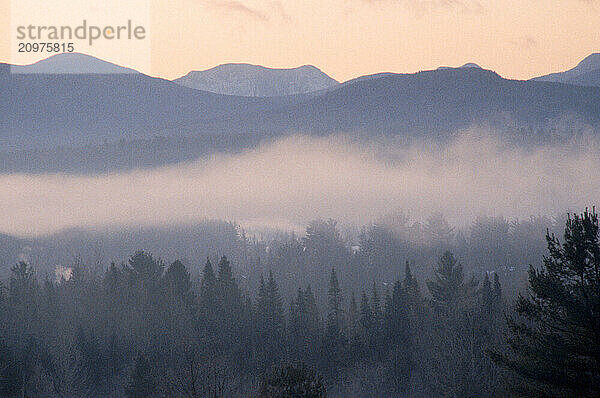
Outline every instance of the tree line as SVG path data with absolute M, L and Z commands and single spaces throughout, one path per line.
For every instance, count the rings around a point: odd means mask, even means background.
M 567 219 L 563 241 L 547 232 L 548 253 L 541 266 L 529 270 L 529 290 L 515 301 L 507 298 L 498 272 L 486 272 L 481 279 L 468 275 L 456 255 L 447 250 L 437 257 L 433 274 L 421 281 L 413 274 L 414 264 L 405 260 L 402 274 L 388 285 L 372 279 L 369 287 L 355 291 L 343 289 L 340 280 L 351 269 L 348 264 L 336 263 L 311 269 L 327 285 L 321 297 L 298 270 L 287 277 L 299 281 L 293 294 L 283 294 L 272 266 L 260 275 L 257 286 L 252 292 L 226 256 L 203 261 L 200 278 L 194 278 L 181 260 L 167 264 L 147 252 L 137 251 L 123 265 L 112 264 L 99 274 L 78 263 L 63 273 L 60 279 L 39 276 L 27 262 L 16 263 L 0 291 L 0 396 L 117 397 L 230 397 L 301 397 L 342 396 L 349 397 L 508 396 L 596 396 L 600 388 L 600 250 L 597 213 L 587 212 Z M 307 233 L 302 251 L 308 256 L 317 255 L 328 237 L 315 228 Z M 377 255 L 377 248 L 363 245 L 356 255 Z

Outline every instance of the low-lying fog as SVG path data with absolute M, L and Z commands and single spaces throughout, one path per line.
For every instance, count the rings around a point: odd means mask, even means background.
M 106 227 L 185 224 L 207 219 L 223 219 L 235 221 L 248 228 L 271 227 L 301 230 L 307 222 L 318 217 L 331 217 L 347 223 L 363 224 L 401 208 L 416 219 L 425 219 L 430 212 L 441 210 L 453 224 L 464 225 L 480 214 L 523 217 L 540 214 L 554 214 L 595 204 L 600 196 L 600 159 L 598 142 L 590 139 L 584 143 L 523 149 L 505 146 L 488 134 L 471 129 L 448 145 L 425 143 L 408 147 L 388 142 L 361 144 L 342 136 L 319 138 L 296 135 L 235 155 L 218 154 L 192 163 L 155 169 L 97 176 L 0 174 L 0 231 L 19 236 L 42 235 L 73 227 Z

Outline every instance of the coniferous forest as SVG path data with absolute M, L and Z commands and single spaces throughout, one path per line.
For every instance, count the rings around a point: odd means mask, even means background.
M 235 264 L 225 254 L 167 263 L 147 251 L 134 252 L 126 261 L 95 269 L 78 260 L 59 274 L 46 273 L 24 260 L 13 265 L 0 288 L 0 396 L 13 397 L 506 397 L 593 397 L 600 395 L 600 251 L 598 214 L 587 211 L 567 217 L 558 233 L 546 232 L 544 253 L 532 261 L 526 281 L 510 275 L 510 268 L 491 264 L 463 267 L 463 257 L 471 263 L 513 253 L 502 263 L 509 266 L 516 249 L 490 235 L 464 250 L 449 237 L 453 229 L 434 217 L 430 221 L 430 239 L 437 240 L 434 250 L 407 244 L 403 246 L 389 230 L 372 226 L 361 231 L 358 247 L 346 245 L 333 220 L 312 222 L 303 237 L 287 236 L 268 244 L 255 241 L 248 249 L 249 264 Z M 432 265 L 429 271 L 422 269 L 425 256 Z M 536 251 L 526 245 L 520 249 L 525 252 Z

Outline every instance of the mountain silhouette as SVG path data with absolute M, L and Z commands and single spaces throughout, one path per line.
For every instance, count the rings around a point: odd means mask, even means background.
M 131 146 L 120 144 L 111 149 L 131 148 L 127 160 L 112 161 L 117 167 L 147 166 L 193 158 L 209 148 L 225 151 L 255 144 L 262 139 L 293 133 L 326 134 L 337 133 L 443 137 L 474 125 L 482 125 L 518 131 L 530 138 L 543 139 L 543 132 L 552 129 L 554 122 L 568 118 L 590 126 L 600 126 L 600 88 L 558 84 L 553 82 L 508 80 L 491 71 L 473 67 L 444 69 L 408 74 L 387 73 L 363 77 L 313 93 L 274 97 L 250 97 L 222 95 L 185 87 L 167 80 L 147 76 L 140 73 L 105 74 L 10 74 L 10 65 L 2 64 L 0 68 L 0 115 L 0 140 L 3 149 L 0 159 L 5 170 L 61 169 L 58 154 L 51 149 L 61 144 L 70 148 L 86 146 L 92 156 L 95 152 L 94 145 L 117 142 L 132 142 Z M 154 151 L 156 136 L 164 137 L 160 144 L 172 151 L 159 160 Z M 147 148 L 144 161 L 131 158 L 137 146 Z M 71 150 L 67 150 L 65 162 L 69 161 Z M 30 149 L 39 149 L 35 156 Z
M 167 80 L 148 76 L 89 56 L 78 54 L 61 54 L 28 66 L 19 66 L 0 64 L 0 115 L 0 142 L 5 147 L 44 147 L 67 144 L 77 145 L 105 140 L 130 139 L 152 136 L 166 131 L 170 133 L 189 132 L 188 127 L 201 125 L 204 120 L 236 116 L 240 120 L 243 114 L 263 107 L 271 102 L 254 98 L 227 96 L 186 88 Z M 79 68 L 77 73 L 60 73 L 74 68 Z
M 24 74 L 139 74 L 135 70 L 117 65 L 97 58 L 92 56 L 80 53 L 61 53 L 39 61 L 30 65 L 15 65 L 11 66 L 11 73 Z

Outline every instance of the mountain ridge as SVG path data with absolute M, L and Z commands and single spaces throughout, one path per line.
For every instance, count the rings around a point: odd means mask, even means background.
M 293 68 L 273 68 L 245 63 L 229 63 L 219 65 L 212 68 L 200 71 L 191 71 L 187 74 L 172 81 L 176 83 L 187 87 L 220 94 L 259 97 L 267 97 L 304 94 L 330 88 L 338 84 L 336 80 L 330 77 L 313 65 L 304 65 Z
M 600 75 L 600 53 L 592 53 L 579 62 L 575 67 L 562 72 L 557 72 L 548 74 L 530 79 L 536 81 L 544 81 L 571 84 L 582 86 L 600 86 L 600 79 L 596 76 Z
M 252 145 L 265 137 L 275 137 L 296 132 L 314 134 L 344 133 L 417 136 L 446 134 L 477 124 L 493 124 L 501 126 L 508 120 L 531 131 L 547 128 L 552 121 L 565 117 L 575 118 L 591 126 L 600 126 L 600 88 L 575 86 L 543 81 L 524 81 L 504 79 L 495 72 L 475 67 L 440 69 L 410 74 L 384 73 L 355 79 L 318 92 L 276 97 L 248 97 L 223 95 L 184 87 L 170 81 L 141 74 L 10 74 L 10 65 L 4 63 L 0 68 L 0 114 L 5 115 L 0 121 L 0 149 L 5 169 L 14 171 L 40 169 L 32 163 L 36 159 L 32 154 L 17 151 L 36 149 L 47 151 L 60 145 L 71 147 L 93 146 L 106 142 L 145 140 L 155 137 L 206 136 L 192 148 L 202 151 L 202 146 L 227 151 L 228 145 L 238 149 L 232 139 Z M 49 154 L 41 164 L 58 164 Z M 186 151 L 185 159 L 193 159 L 195 151 Z M 165 155 L 169 162 L 182 157 L 176 155 Z M 30 157 L 30 160 L 20 160 L 15 156 Z M 47 166 L 60 171 L 60 166 Z M 153 162 L 144 160 L 144 166 Z
M 60 53 L 27 65 L 11 65 L 11 73 L 22 74 L 139 74 L 141 73 L 131 68 L 126 67 L 89 55 L 81 53 Z

